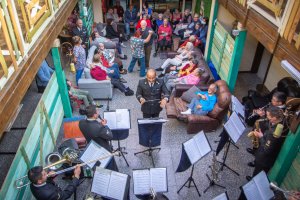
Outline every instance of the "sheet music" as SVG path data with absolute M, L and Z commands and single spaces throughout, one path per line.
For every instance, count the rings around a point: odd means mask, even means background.
M 186 142 L 184 144 L 183 142 L 184 148 L 188 156 L 191 163 L 194 164 L 202 157 L 200 152 L 199 151 L 196 143 L 194 139 L 191 139 Z
M 107 126 L 111 129 L 116 129 L 117 123 L 116 113 L 114 112 L 104 112 L 103 115 L 104 119 L 108 120 L 107 121 Z
M 130 113 L 128 109 L 116 109 L 116 116 L 117 128 L 122 129 L 130 129 Z
M 195 141 L 199 151 L 200 151 L 201 155 L 201 157 L 202 157 L 211 151 L 211 148 L 203 131 L 201 131 L 201 132 L 194 136 L 193 138 Z
M 256 175 L 253 179 L 262 198 L 262 199 L 267 200 L 268 200 L 275 196 L 274 195 L 273 191 L 270 188 L 270 184 L 266 174 L 264 171 L 261 171 L 260 173 Z
M 245 109 L 244 107 L 236 97 L 232 95 L 232 103 L 233 107 L 232 110 L 238 113 L 244 118 L 245 114 Z
M 238 116 L 234 111 L 227 122 L 226 122 L 224 126 L 227 132 L 230 136 L 234 143 L 236 143 L 238 140 L 240 136 L 241 136 L 245 129 L 245 127 Z
M 116 111 L 104 112 L 104 119 L 108 120 L 107 121 L 107 125 L 111 130 L 124 129 L 130 129 L 130 113 L 128 109 L 116 109 Z
M 134 193 L 135 195 L 142 194 L 149 194 L 150 192 L 150 172 L 147 168 L 147 170 L 134 170 L 133 173 L 134 189 Z
M 110 155 L 110 152 L 106 150 L 106 149 L 102 147 L 92 140 L 89 144 L 87 148 L 85 150 L 83 154 L 80 158 L 83 162 L 87 162 L 91 160 L 92 160 L 109 155 Z M 109 162 L 111 158 L 112 157 L 109 157 L 107 158 L 99 161 L 101 162 L 100 167 L 105 168 Z M 95 165 L 96 162 L 93 162 L 93 163 L 86 164 L 91 168 Z
M 111 171 L 109 170 L 97 167 L 94 174 L 92 186 L 91 191 L 102 196 L 106 196 L 108 190 L 110 178 L 110 175 Z
M 150 171 L 150 187 L 152 187 L 153 188 L 155 192 L 167 192 L 167 175 L 166 168 L 151 168 Z
M 160 123 L 164 123 L 168 121 L 169 120 L 163 119 L 140 119 L 139 121 L 138 119 L 138 124 L 145 124 Z
M 214 198 L 211 200 L 228 200 L 226 193 L 223 193 Z
M 252 179 L 251 181 L 247 183 L 247 184 L 243 186 L 243 190 L 245 195 L 248 200 L 263 200 L 260 195 L 257 189 L 257 187 L 254 181 Z
M 120 200 L 118 199 L 124 199 L 124 195 L 125 193 L 128 176 L 128 175 L 120 173 L 113 171 L 111 171 L 110 183 L 109 184 L 108 191 L 106 196 L 110 197 L 111 198 Z

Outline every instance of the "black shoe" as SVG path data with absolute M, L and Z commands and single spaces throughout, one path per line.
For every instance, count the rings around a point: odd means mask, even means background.
M 164 77 L 164 74 L 160 74 L 159 76 L 158 74 L 158 78 L 160 78 Z
M 158 71 L 162 71 L 164 70 L 160 67 L 154 70 Z
M 155 52 L 153 55 L 153 57 L 157 57 L 157 53 Z
M 124 57 L 120 57 L 121 60 L 127 60 L 127 55 L 124 55 Z
M 134 95 L 134 91 L 128 88 L 127 92 L 126 90 L 125 92 L 125 96 L 133 96 Z
M 253 162 L 248 162 L 248 164 L 246 164 L 250 167 L 255 167 L 255 163 Z
M 249 182 L 252 178 L 251 176 L 246 176 L 246 178 Z
M 122 77 L 119 79 L 121 83 L 127 83 L 127 81 L 123 78 Z
M 253 155 L 254 155 L 255 151 L 255 150 L 251 148 L 247 148 L 247 150 L 246 148 L 247 152 Z
M 97 108 L 102 108 L 104 106 L 102 105 L 96 105 Z

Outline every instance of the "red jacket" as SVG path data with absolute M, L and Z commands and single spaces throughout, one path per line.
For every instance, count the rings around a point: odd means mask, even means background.
M 98 66 L 95 66 L 95 67 L 90 70 L 90 71 L 92 78 L 94 78 L 96 80 L 106 80 L 107 73 Z
M 140 19 L 137 24 L 136 26 L 136 30 L 137 29 L 141 28 L 141 21 L 144 19 Z M 151 27 L 150 28 L 152 27 L 151 22 L 148 18 L 146 21 L 147 25 L 147 27 Z
M 102 65 L 107 68 L 110 68 L 108 60 L 102 55 L 100 57 Z
M 172 29 L 170 25 L 166 26 L 166 28 L 163 24 L 159 27 L 158 31 L 158 35 L 159 35 L 158 41 L 162 40 L 165 36 L 166 38 L 166 40 L 169 41 L 171 40 L 172 33 Z M 168 35 L 164 36 L 162 32 L 163 32 Z

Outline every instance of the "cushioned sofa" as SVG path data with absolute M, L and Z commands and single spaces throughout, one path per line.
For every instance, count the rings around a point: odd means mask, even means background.
M 93 79 L 90 74 L 90 70 L 88 67 L 85 67 L 84 72 L 78 82 L 78 85 L 79 89 L 82 89 L 87 91 L 91 94 L 94 99 L 112 99 L 113 91 L 113 87 L 110 80 L 106 80 L 100 81 Z M 87 61 L 87 66 L 91 63 L 92 63 L 92 60 L 96 46 L 91 46 L 91 48 L 89 49 Z
M 200 89 L 203 90 L 207 90 L 207 85 L 199 85 L 191 87 L 187 90 L 187 88 L 184 88 L 179 85 L 175 86 L 175 91 L 173 91 L 168 104 L 166 106 L 167 118 L 176 118 L 183 121 L 187 122 L 187 133 L 192 134 L 196 133 L 202 130 L 206 132 L 214 131 L 221 125 L 224 118 L 228 111 L 229 106 L 231 102 L 231 94 L 228 87 L 226 82 L 222 80 L 219 80 L 214 83 L 218 86 L 217 94 L 216 92 L 217 98 L 217 102 L 213 110 L 209 112 L 207 116 L 192 115 L 182 115 L 181 112 L 187 110 L 187 105 L 191 100 L 192 98 L 196 96 L 195 92 Z

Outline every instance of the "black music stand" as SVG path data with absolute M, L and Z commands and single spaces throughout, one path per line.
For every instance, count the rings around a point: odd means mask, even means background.
M 126 159 L 124 155 L 124 154 L 128 154 L 129 153 L 125 151 L 126 147 L 121 147 L 120 142 L 120 140 L 124 140 L 124 139 L 128 138 L 129 134 L 129 129 L 125 130 L 112 130 L 113 138 L 112 140 L 116 140 L 118 144 L 118 147 L 112 151 L 116 152 L 114 151 L 118 151 L 121 153 L 116 156 L 122 156 L 126 163 L 129 168 L 129 166 L 128 161 Z
M 211 147 L 203 131 L 202 131 L 196 135 L 191 139 L 186 142 L 182 145 L 182 154 L 180 162 L 176 172 L 182 172 L 189 168 L 192 164 L 192 169 L 190 175 L 186 181 L 180 188 L 177 192 L 178 193 L 185 187 L 189 188 L 193 186 L 195 186 L 197 192 L 200 198 L 201 195 L 195 182 L 193 177 L 194 167 L 195 163 L 199 161 L 201 159 L 211 151 Z M 198 154 L 195 157 L 194 153 Z M 199 149 L 201 148 L 202 150 Z
M 151 157 L 153 167 L 155 167 L 155 165 L 153 157 L 153 151 L 158 150 L 160 152 L 161 148 L 155 146 L 159 146 L 161 143 L 161 138 L 162 124 L 166 122 L 167 121 L 160 118 L 151 118 L 149 119 L 138 119 L 139 142 L 139 144 L 146 147 L 150 147 L 148 149 L 138 152 L 134 153 L 134 155 L 137 155 L 143 153 L 147 153 L 148 151 L 148 156 Z M 152 148 L 155 147 L 157 148 Z

